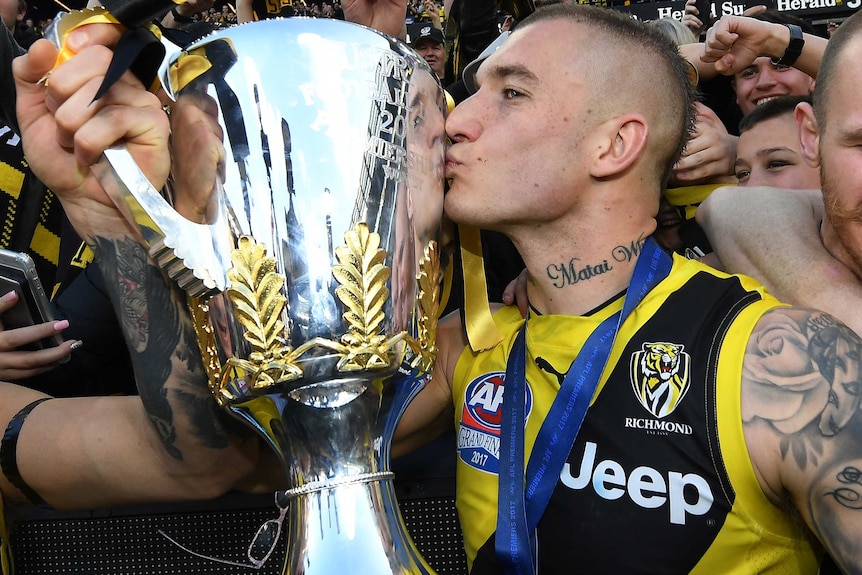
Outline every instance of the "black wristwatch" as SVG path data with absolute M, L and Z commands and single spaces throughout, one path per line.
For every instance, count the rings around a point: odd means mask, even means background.
M 174 21 L 178 23 L 185 24 L 192 23 L 194 20 L 190 17 L 181 15 L 178 11 L 176 4 L 170 11 L 172 15 Z
M 801 54 L 805 43 L 802 30 L 800 26 L 793 24 L 786 24 L 782 24 L 787 27 L 790 33 L 790 38 L 789 43 L 783 55 L 778 59 L 771 59 L 774 65 L 789 66 L 793 65 Z

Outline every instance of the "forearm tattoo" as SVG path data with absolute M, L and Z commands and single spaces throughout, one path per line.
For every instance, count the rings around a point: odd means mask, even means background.
M 196 442 L 213 448 L 227 447 L 227 435 L 219 423 L 220 414 L 207 388 L 206 377 L 197 348 L 196 338 L 189 319 L 182 294 L 174 293 L 157 268 L 151 265 L 143 248 L 131 238 L 115 239 L 97 238 L 91 243 L 130 350 L 139 394 L 146 410 L 160 436 L 165 449 L 174 459 L 183 459 L 182 447 L 185 438 L 178 436 L 175 417 L 180 411 L 190 422 Z
M 852 423 L 860 405 L 860 361 L 862 357 L 862 340 L 850 329 L 828 314 L 817 312 L 802 313 L 797 310 L 781 310 L 768 313 L 769 321 L 761 321 L 750 340 L 745 360 L 745 376 L 753 388 L 747 395 L 753 402 L 748 420 L 768 422 L 781 436 L 781 457 L 793 457 L 801 469 L 817 464 L 818 455 L 823 452 L 822 441 L 837 434 Z
M 586 263 L 577 257 L 570 258 L 567 262 L 551 263 L 546 268 L 547 275 L 552 281 L 552 285 L 557 288 L 561 288 L 594 278 L 614 269 L 612 262 L 625 263 L 630 262 L 638 257 L 646 240 L 641 235 L 638 239 L 634 240 L 627 245 L 616 245 L 611 252 L 610 257 L 598 262 Z
M 862 341 L 856 333 L 828 314 L 791 308 L 779 308 L 768 313 L 762 318 L 749 341 L 744 364 L 744 423 L 746 431 L 767 429 L 776 438 L 782 465 L 781 479 L 796 486 L 796 501 L 828 549 L 845 567 L 862 562 L 855 539 L 856 510 L 862 510 L 862 418 L 859 413 L 862 400 Z
M 862 471 L 855 467 L 846 467 L 839 472 L 836 478 L 841 485 L 828 493 L 836 502 L 845 507 L 856 510 L 862 509 Z

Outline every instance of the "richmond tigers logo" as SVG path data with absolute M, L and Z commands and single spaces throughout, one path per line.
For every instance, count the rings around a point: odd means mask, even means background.
M 682 400 L 689 388 L 690 355 L 684 352 L 684 346 L 675 344 L 661 342 L 659 343 L 644 343 L 641 351 L 633 353 L 631 359 L 631 381 L 635 395 L 644 408 L 658 418 L 662 418 L 672 413 Z

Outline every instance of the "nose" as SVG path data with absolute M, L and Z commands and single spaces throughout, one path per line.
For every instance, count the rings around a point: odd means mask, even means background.
M 445 126 L 448 137 L 454 142 L 473 141 L 478 137 L 482 130 L 481 126 L 480 113 L 483 105 L 481 101 L 482 96 L 480 90 L 456 106 L 447 116 Z
M 763 67 L 758 75 L 757 87 L 761 88 L 774 86 L 777 82 L 776 72 L 772 65 L 768 65 Z
M 774 186 L 777 184 L 770 179 L 764 171 L 756 168 L 752 168 L 745 186 L 749 187 L 766 186 Z

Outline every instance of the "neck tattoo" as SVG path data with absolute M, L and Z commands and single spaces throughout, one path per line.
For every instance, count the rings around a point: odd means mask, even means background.
M 581 263 L 581 259 L 577 257 L 571 257 L 568 262 L 552 263 L 546 267 L 546 274 L 552 281 L 552 285 L 557 288 L 561 288 L 581 282 L 590 280 L 614 269 L 613 265 L 606 259 L 596 263 L 586 264 Z M 611 249 L 611 259 L 616 262 L 625 263 L 633 261 L 640 253 L 646 241 L 642 235 L 631 241 L 628 245 L 620 244 Z

